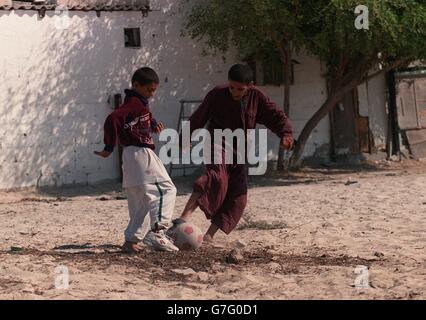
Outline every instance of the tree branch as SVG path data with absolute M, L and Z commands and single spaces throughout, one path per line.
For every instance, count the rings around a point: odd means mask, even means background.
M 386 72 L 385 73 L 409 63 L 412 60 L 410 59 L 405 59 L 401 60 L 398 60 L 394 62 L 387 67 L 383 70 L 380 70 L 370 75 L 368 75 L 362 79 L 360 84 L 361 84 L 374 78 L 384 72 Z

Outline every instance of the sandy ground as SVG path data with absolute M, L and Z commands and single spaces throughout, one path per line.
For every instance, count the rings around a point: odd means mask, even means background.
M 384 164 L 376 168 L 322 169 L 307 169 L 285 178 L 271 175 L 251 180 L 248 206 L 245 217 L 236 231 L 229 236 L 219 233 L 214 246 L 204 246 L 199 252 L 159 253 L 146 251 L 136 256 L 122 255 L 119 250 L 127 220 L 127 204 L 119 185 L 109 185 L 40 191 L 0 192 L 0 299 L 426 299 L 426 165 Z M 180 212 L 189 196 L 191 179 L 180 179 L 176 181 L 179 191 L 176 208 L 176 215 Z M 67 266 L 69 273 L 69 289 L 55 289 L 55 269 L 59 266 Z M 362 277 L 368 287 L 360 288 L 355 285 L 362 278 L 355 272 L 358 265 L 369 267 Z M 194 222 L 204 229 L 209 225 L 198 210 Z M 231 251 L 238 246 L 241 256 L 235 262 L 228 259 Z

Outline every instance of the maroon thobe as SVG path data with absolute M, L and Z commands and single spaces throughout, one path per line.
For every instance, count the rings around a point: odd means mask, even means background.
M 284 112 L 278 109 L 276 105 L 258 89 L 254 87 L 250 88 L 242 101 L 234 101 L 230 93 L 228 85 L 226 85 L 217 87 L 208 93 L 203 102 L 190 118 L 191 134 L 195 130 L 202 128 L 207 124 L 212 137 L 214 129 L 229 129 L 233 130 L 240 129 L 246 130 L 255 128 L 257 123 L 264 125 L 279 137 L 292 137 L 293 132 L 292 126 Z M 247 164 L 237 164 L 234 157 L 235 164 L 213 164 L 207 164 L 205 172 L 194 183 L 194 191 L 201 194 L 198 203 L 199 207 L 212 222 L 224 232 L 228 234 L 236 227 L 242 216 L 247 203 Z

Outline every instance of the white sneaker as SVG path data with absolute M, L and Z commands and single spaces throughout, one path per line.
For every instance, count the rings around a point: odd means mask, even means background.
M 165 234 L 163 230 L 157 232 L 151 231 L 148 232 L 143 241 L 144 244 L 148 246 L 157 251 L 168 251 L 170 252 L 175 251 L 179 251 L 179 248 L 174 245 L 171 239 L 167 236 Z

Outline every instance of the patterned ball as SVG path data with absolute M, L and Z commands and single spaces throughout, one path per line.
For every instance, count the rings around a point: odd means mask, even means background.
M 173 239 L 175 245 L 181 250 L 185 251 L 196 250 L 202 245 L 203 241 L 203 233 L 198 227 L 193 224 L 189 222 L 178 224 L 174 226 L 167 231 L 168 236 Z

